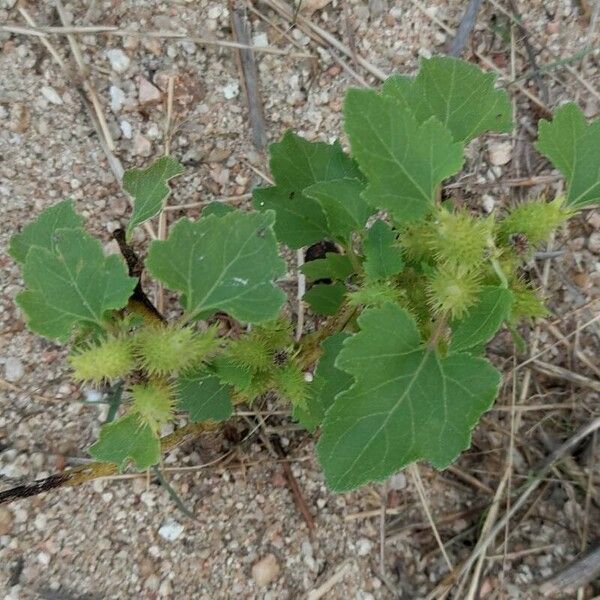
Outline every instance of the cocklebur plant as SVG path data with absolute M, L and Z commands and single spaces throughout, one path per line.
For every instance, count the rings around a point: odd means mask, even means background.
M 72 345 L 69 361 L 75 381 L 94 385 L 122 382 L 125 391 L 121 417 L 104 425 L 90 452 L 98 460 L 145 469 L 160 461 L 160 428 L 185 414 L 191 422 L 224 421 L 232 416 L 233 406 L 271 392 L 292 405 L 294 417 L 318 437 L 317 453 L 330 489 L 343 491 L 384 479 L 413 461 L 423 460 L 442 470 L 469 446 L 471 432 L 497 395 L 501 375 L 485 357 L 485 344 L 505 325 L 516 335 L 519 322 L 546 315 L 544 301 L 525 276 L 524 267 L 537 247 L 576 212 L 600 199 L 600 121 L 588 124 L 575 104 L 561 106 L 551 121 L 540 121 L 537 149 L 565 176 L 567 195 L 550 201 L 537 197 L 487 217 L 440 199 L 442 182 L 462 169 L 465 144 L 487 132 L 511 132 L 511 105 L 504 91 L 494 86 L 494 77 L 463 61 L 447 58 L 423 60 L 416 77 L 392 76 L 379 91 L 351 89 L 344 100 L 344 124 L 351 152 L 345 152 L 340 143 L 310 142 L 289 131 L 270 147 L 270 167 L 276 184 L 254 190 L 252 211 L 234 210 L 222 204 L 209 204 L 195 222 L 184 217 L 171 226 L 168 239 L 151 241 L 143 267 L 147 274 L 181 296 L 181 314 L 168 324 L 144 295 L 127 245 L 123 256 L 104 255 L 101 244 L 87 233 L 70 200 L 50 207 L 12 239 L 10 254 L 21 265 L 25 288 L 16 298 L 32 331 Z M 296 343 L 285 295 L 275 284 L 287 268 L 277 249 L 279 243 L 296 250 L 320 243 L 326 251 L 301 267 L 310 285 L 303 299 L 318 320 L 316 329 Z M 169 192 L 169 181 L 183 171 L 175 159 L 166 155 L 145 169 L 127 171 L 123 182 L 134 203 L 126 234 L 161 212 Z M 223 335 L 219 317 L 238 324 Z

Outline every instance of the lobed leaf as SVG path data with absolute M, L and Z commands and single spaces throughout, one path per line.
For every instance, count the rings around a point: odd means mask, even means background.
M 316 368 L 313 381 L 310 387 L 310 394 L 305 406 L 294 406 L 293 416 L 307 429 L 312 432 L 320 425 L 327 410 L 332 405 L 337 394 L 349 388 L 353 381 L 352 377 L 335 366 L 335 361 L 342 347 L 344 340 L 349 337 L 349 333 L 339 332 L 325 339 L 321 345 L 324 351 Z
M 99 438 L 89 449 L 89 453 L 97 460 L 116 464 L 121 472 L 129 461 L 132 461 L 138 470 L 144 470 L 158 463 L 160 459 L 160 440 L 148 424 L 143 424 L 137 414 L 129 414 L 117 420 L 102 426 Z
M 189 413 L 190 418 L 194 423 L 208 420 L 215 421 L 222 421 L 228 419 L 232 414 L 233 409 L 227 385 L 220 382 L 219 378 L 205 370 L 199 371 L 180 376 L 177 382 L 177 393 L 179 401 L 179 407 Z
M 404 266 L 404 263 L 401 250 L 396 244 L 396 235 L 392 229 L 382 220 L 377 220 L 369 230 L 365 241 L 363 250 L 365 255 L 364 269 L 367 276 L 373 279 L 387 279 L 401 272 Z
M 382 93 L 396 100 L 401 106 L 408 107 L 421 124 L 434 115 L 451 132 L 454 140 L 465 143 L 488 131 L 510 132 L 512 128 L 512 109 L 507 93 L 494 87 L 495 75 L 491 73 L 486 73 L 476 66 L 462 60 L 450 57 L 435 57 L 421 60 L 420 68 L 416 78 L 412 79 L 402 76 L 392 76 L 383 84 Z
M 313 184 L 346 178 L 362 179 L 362 175 L 353 160 L 344 153 L 339 143 L 329 144 L 318 142 L 310 142 L 288 130 L 284 135 L 281 141 L 270 145 L 270 166 L 276 185 L 269 187 L 255 189 L 253 193 L 253 204 L 258 211 L 274 210 L 276 214 L 275 230 L 278 240 L 292 248 L 298 248 L 309 245 L 330 236 L 326 213 L 318 202 L 304 194 L 304 190 Z
M 77 229 L 83 226 L 83 218 L 75 212 L 73 200 L 64 200 L 51 207 L 46 209 L 32 222 L 25 226 L 19 234 L 15 234 L 10 240 L 9 253 L 18 263 L 24 263 L 28 252 L 32 247 L 43 248 L 53 252 L 55 245 L 55 234 L 58 229 Z
M 435 116 L 419 124 L 410 110 L 401 106 L 389 96 L 379 95 L 373 91 L 352 89 L 347 93 L 344 107 L 345 125 L 352 147 L 352 153 L 370 182 L 362 196 L 372 207 L 388 210 L 396 222 L 403 224 L 420 220 L 431 210 L 437 187 L 442 180 L 459 171 L 463 163 L 463 145 L 453 141 L 450 133 Z
M 227 312 L 239 320 L 252 323 L 262 322 L 276 317 L 285 300 L 285 294 L 273 284 L 273 280 L 286 272 L 285 263 L 278 254 L 276 241 L 273 232 L 274 215 L 272 211 L 261 213 L 245 213 L 234 211 L 220 217 L 213 215 L 193 222 L 188 219 L 180 219 L 171 229 L 169 237 L 166 241 L 153 241 L 150 247 L 146 265 L 151 274 L 170 288 L 182 292 L 186 315 L 190 319 L 219 310 Z
M 145 169 L 131 169 L 124 172 L 123 179 L 123 187 L 134 199 L 133 211 L 127 229 L 128 237 L 134 228 L 157 215 L 163 208 L 165 202 L 171 191 L 168 184 L 169 180 L 181 174 L 184 169 L 180 163 L 170 156 L 166 155 L 158 159 Z
M 316 448 L 330 488 L 336 491 L 350 490 L 370 481 L 382 480 L 413 461 L 425 459 L 437 468 L 446 468 L 469 443 L 471 430 L 496 396 L 500 379 L 499 375 L 486 360 L 463 354 L 453 354 L 443 357 L 422 343 L 415 321 L 406 311 L 391 303 L 383 307 L 366 309 L 359 318 L 360 332 L 347 339 L 334 365 L 353 376 L 356 381 L 349 389 L 338 394 L 322 422 L 322 435 Z
M 487 343 L 494 335 L 509 315 L 513 299 L 512 293 L 504 287 L 488 286 L 483 288 L 476 304 L 468 310 L 465 316 L 452 325 L 452 338 L 449 350 L 455 352 L 466 351 L 472 348 Z
M 305 189 L 305 196 L 316 201 L 320 206 L 326 216 L 328 228 L 328 235 L 339 240 L 346 245 L 352 233 L 363 228 L 368 218 L 373 214 L 374 209 L 366 203 L 362 197 L 362 192 L 365 187 L 365 183 L 357 179 L 346 178 L 317 183 Z
M 577 209 L 600 201 L 600 118 L 588 125 L 581 109 L 572 102 L 559 108 L 555 113 L 552 121 L 541 120 L 539 124 L 538 142 L 535 147 L 549 159 L 564 176 L 569 186 L 565 204 Z
M 44 247 L 33 246 L 28 252 L 22 274 L 27 288 L 17 296 L 17 302 L 27 315 L 29 329 L 49 338 L 67 339 L 75 324 L 92 323 L 103 327 L 105 312 L 124 308 L 138 280 L 128 276 L 126 267 L 121 257 L 116 255 L 104 256 L 101 244 L 82 229 L 57 229 L 53 234 L 54 247 L 52 251 Z

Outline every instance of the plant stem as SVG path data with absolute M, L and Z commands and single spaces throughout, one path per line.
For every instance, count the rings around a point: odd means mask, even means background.
M 444 313 L 436 322 L 435 328 L 428 342 L 428 346 L 432 349 L 435 349 L 439 340 L 443 334 L 447 326 L 448 322 L 448 313 Z

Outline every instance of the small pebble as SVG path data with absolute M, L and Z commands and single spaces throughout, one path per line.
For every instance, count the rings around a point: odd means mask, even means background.
M 512 143 L 508 141 L 504 142 L 493 142 L 488 145 L 488 155 L 490 163 L 495 166 L 501 166 L 507 164 L 511 160 L 512 154 Z
M 130 64 L 130 60 L 128 56 L 120 49 L 110 49 L 105 52 L 105 55 L 109 61 L 111 65 L 112 70 L 120 74 L 124 73 L 128 68 Z
M 280 568 L 276 558 L 273 554 L 269 554 L 253 565 L 252 570 L 252 576 L 254 580 L 259 587 L 264 587 L 275 580 L 276 580 L 280 572 Z
M 365 538 L 360 538 L 356 544 L 357 550 L 357 555 L 362 557 L 367 555 L 371 552 L 373 545 L 369 539 Z
M 239 95 L 239 86 L 238 82 L 231 82 L 223 87 L 223 94 L 226 99 L 233 99 Z
M 11 534 L 13 523 L 13 518 L 12 514 L 8 508 L 4 506 L 0 506 L 0 536 L 7 535 Z
M 125 99 L 125 94 L 122 89 L 116 86 L 111 85 L 109 89 L 110 97 L 111 98 L 110 103 L 111 110 L 116 113 L 120 111 L 123 106 Z
M 132 150 L 135 155 L 146 157 L 150 155 L 152 149 L 151 142 L 144 136 L 138 132 L 133 136 L 133 148 Z
M 600 254 L 600 232 L 593 232 L 589 237 L 587 245 L 590 251 L 595 254 Z
M 174 521 L 166 521 L 160 528 L 158 532 L 161 537 L 166 540 L 172 542 L 177 540 L 180 536 L 184 530 L 184 526 Z
M 51 103 L 57 105 L 63 104 L 63 100 L 55 89 L 50 86 L 43 86 L 41 89 L 42 95 Z
M 133 131 L 132 126 L 128 121 L 124 120 L 123 120 L 119 122 L 119 126 L 123 135 L 123 137 L 127 139 L 131 139 L 133 134 Z
M 25 371 L 23 364 L 19 358 L 13 357 L 9 357 L 5 363 L 5 377 L 7 381 L 12 382 L 16 382 L 20 380 L 23 376 Z
M 138 100 L 141 105 L 149 104 L 159 102 L 161 98 L 161 91 L 146 79 L 140 76 L 139 83 Z

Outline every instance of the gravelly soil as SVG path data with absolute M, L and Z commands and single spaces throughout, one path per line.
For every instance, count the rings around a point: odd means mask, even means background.
M 447 569 L 426 522 L 411 481 L 399 474 L 384 492 L 378 485 L 338 497 L 327 492 L 309 441 L 280 418 L 270 421 L 284 437 L 294 473 L 317 525 L 312 536 L 295 506 L 281 469 L 258 437 L 240 447 L 217 435 L 177 450 L 165 458 L 164 473 L 197 520 L 186 518 L 152 476 L 98 481 L 79 489 L 63 490 L 0 508 L 0 590 L 5 598 L 301 598 L 342 569 L 346 570 L 325 598 L 393 598 L 424 598 L 442 579 Z M 118 156 L 125 167 L 145 164 L 164 150 L 165 93 L 168 74 L 176 74 L 175 122 L 170 151 L 187 166 L 170 202 L 175 205 L 241 195 L 263 182 L 257 171 L 267 171 L 266 159 L 251 146 L 246 107 L 232 50 L 185 40 L 91 35 L 78 36 L 83 56 L 102 104 Z M 76 87 L 34 37 L 0 32 L 0 244 L 4 250 L 12 233 L 40 210 L 67 196 L 73 198 L 90 227 L 114 251 L 109 235 L 128 215 L 129 205 L 114 179 Z M 84 459 L 105 415 L 106 407 L 80 401 L 92 395 L 69 382 L 63 348 L 28 333 L 13 298 L 21 287 L 17 266 L 2 252 L 0 364 L 4 370 L 0 394 L 0 483 L 5 487 L 49 474 Z M 275 140 L 289 127 L 312 139 L 332 140 L 339 135 L 343 90 L 357 82 L 324 50 L 259 3 L 255 7 L 272 22 L 268 24 L 249 10 L 255 44 L 266 42 L 296 55 L 258 54 L 260 81 L 269 138 Z M 600 535 L 598 505 L 585 510 L 586 464 L 579 456 L 573 467 L 559 467 L 524 520 L 513 526 L 506 561 L 490 558 L 482 573 L 481 598 L 539 598 L 536 584 L 579 551 L 586 521 L 589 541 Z M 430 2 L 423 12 L 414 1 L 326 3 L 310 17 L 384 72 L 414 72 L 420 56 L 443 52 L 451 37 L 440 23 L 454 30 L 460 19 L 463 2 Z M 559 340 L 589 319 L 594 307 L 579 308 L 597 296 L 600 288 L 600 214 L 589 210 L 560 235 L 554 246 L 564 250 L 549 279 L 550 306 L 557 316 L 540 329 L 540 348 L 553 345 L 544 360 L 597 378 L 598 329 L 586 329 L 566 343 Z M 422 474 L 433 512 L 455 565 L 470 553 L 491 498 L 484 486 L 495 490 L 505 463 L 510 427 L 506 412 L 492 410 L 475 432 L 473 450 L 460 459 L 459 468 L 482 482 L 481 488 L 453 473 L 437 474 L 423 466 Z M 518 128 L 516 137 L 494 136 L 470 147 L 468 164 L 452 193 L 476 209 L 495 210 L 521 196 L 558 193 L 561 183 L 513 188 L 502 181 L 551 173 L 532 149 L 532 132 L 541 110 L 514 89 Z M 129 0 L 65 3 L 76 24 L 99 23 L 144 31 L 174 30 L 229 40 L 229 14 L 224 2 L 158 2 Z M 534 374 L 528 404 L 573 402 L 573 409 L 526 414 L 515 438 L 513 486 L 519 486 L 551 446 L 598 412 L 598 393 Z M 540 64 L 547 64 L 599 41 L 577 2 L 557 1 L 519 6 Z M 576 99 L 590 117 L 599 113 L 600 84 L 596 55 L 545 76 L 543 90 L 522 83 L 551 108 L 566 99 Z M 466 53 L 470 59 L 484 56 L 505 73 L 510 73 L 510 27 L 503 13 L 488 4 L 482 12 Z M 390 588 L 378 576 L 381 493 L 387 494 L 385 565 Z M 266 587 L 258 586 L 251 567 L 272 553 L 279 572 Z M 490 347 L 494 362 L 512 365 L 509 337 L 503 333 Z M 0 1 L 0 23 L 24 23 L 13 0 Z M 59 24 L 54 11 L 31 4 L 30 11 L 39 24 Z M 515 28 L 516 74 L 529 70 L 519 32 Z M 508 140 L 512 159 L 503 166 L 491 164 L 493 151 Z M 64 59 L 71 59 L 65 37 L 50 38 Z M 160 93 L 155 97 L 139 94 L 149 81 Z M 358 73 L 374 86 L 378 81 L 358 67 Z M 145 234 L 141 229 L 134 242 L 143 249 Z M 197 208 L 169 214 L 197 216 Z M 509 386 L 498 403 L 511 403 Z M 532 267 L 532 277 L 540 276 L 543 262 Z M 232 451 L 224 461 L 198 468 Z M 501 543 L 489 554 L 502 556 Z M 238 431 L 249 426 L 240 419 Z

